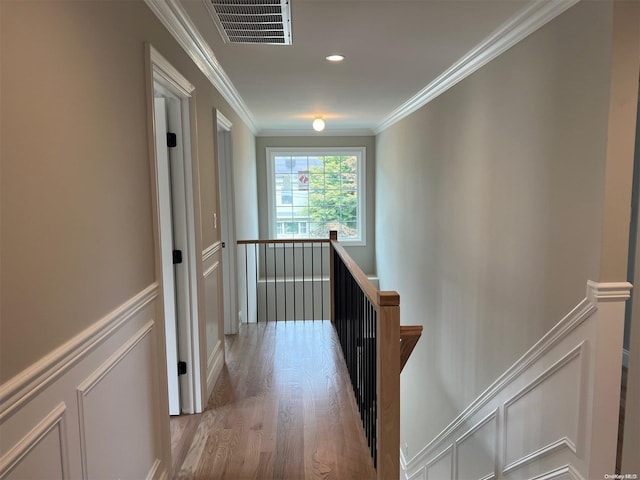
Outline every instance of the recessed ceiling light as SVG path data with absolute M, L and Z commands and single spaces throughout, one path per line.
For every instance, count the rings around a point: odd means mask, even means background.
M 342 55 L 337 54 L 333 54 L 326 57 L 327 60 L 331 62 L 339 62 L 343 61 L 345 57 Z
M 318 132 L 319 132 L 323 131 L 325 127 L 325 123 L 323 119 L 319 118 L 317 118 L 313 121 L 312 125 L 314 130 Z

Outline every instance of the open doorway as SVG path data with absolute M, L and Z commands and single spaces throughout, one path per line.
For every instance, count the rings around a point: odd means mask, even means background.
M 196 227 L 196 205 L 194 193 L 197 171 L 193 168 L 191 118 L 194 87 L 156 51 L 148 44 L 150 102 L 153 128 L 151 141 L 152 179 L 156 260 L 156 280 L 160 286 L 162 299 L 159 316 L 164 328 L 164 357 L 166 367 L 168 410 L 171 415 L 201 412 L 203 407 L 198 319 L 199 306 L 198 281 L 201 276 L 201 264 Z

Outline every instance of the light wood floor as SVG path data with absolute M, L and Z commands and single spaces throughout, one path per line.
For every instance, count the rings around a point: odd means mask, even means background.
M 279 479 L 352 479 L 363 480 L 376 478 L 339 345 L 331 322 L 311 322 L 286 322 L 243 325 L 238 335 L 226 339 L 227 363 L 210 399 L 206 410 L 203 414 L 171 418 L 174 479 Z

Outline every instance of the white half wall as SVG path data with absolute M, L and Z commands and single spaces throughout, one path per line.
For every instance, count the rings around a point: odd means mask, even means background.
M 0 479 L 37 478 L 87 479 L 91 478 L 150 479 L 166 479 L 170 463 L 168 444 L 168 411 L 166 383 L 161 381 L 163 356 L 158 347 L 163 331 L 155 321 L 159 292 L 157 284 L 152 284 L 90 327 L 19 374 L 0 386 Z
M 586 298 L 581 302 L 416 455 L 407 461 L 401 452 L 403 476 L 405 480 L 530 479 L 596 479 L 615 472 L 621 364 L 622 334 L 624 303 L 629 297 L 630 283 L 606 284 L 589 282 Z

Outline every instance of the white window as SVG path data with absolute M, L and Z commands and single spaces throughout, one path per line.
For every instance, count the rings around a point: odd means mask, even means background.
M 300 238 L 328 238 L 330 230 L 337 230 L 339 240 L 346 243 L 365 245 L 365 148 L 267 148 L 268 203 L 270 236 L 277 239 Z

